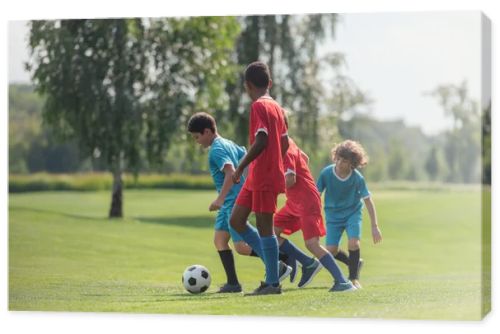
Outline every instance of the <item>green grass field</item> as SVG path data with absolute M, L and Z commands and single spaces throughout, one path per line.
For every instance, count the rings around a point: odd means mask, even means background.
M 481 318 L 481 212 L 480 191 L 460 189 L 456 191 L 375 191 L 374 198 L 384 239 L 382 244 L 374 246 L 371 241 L 369 222 L 365 211 L 362 244 L 362 257 L 366 260 L 361 279 L 364 289 L 350 293 L 339 294 L 327 293 L 332 283 L 329 274 L 323 269 L 307 288 L 300 289 L 285 280 L 283 296 L 244 297 L 240 295 L 219 295 L 214 293 L 225 277 L 217 254 L 212 243 L 214 214 L 208 212 L 207 208 L 215 193 L 211 191 L 127 190 L 124 195 L 126 219 L 120 220 L 105 219 L 111 195 L 107 192 L 50 192 L 9 194 L 9 310 L 75 311 L 280 316 L 389 318 L 394 319 L 450 319 L 477 320 Z M 206 294 L 192 295 L 182 290 L 181 275 L 187 265 L 204 264 L 212 273 L 212 285 Z M 235 255 L 237 270 L 245 291 L 254 290 L 263 275 L 263 266 L 258 259 Z M 291 239 L 303 248 L 302 238 L 299 233 Z M 348 268 L 340 264 L 346 274 Z

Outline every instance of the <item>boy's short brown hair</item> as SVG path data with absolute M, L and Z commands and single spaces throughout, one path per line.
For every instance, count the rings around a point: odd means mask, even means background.
M 248 65 L 245 71 L 245 81 L 250 82 L 258 88 L 267 88 L 271 79 L 269 67 L 264 63 L 259 61 L 255 61 Z
M 189 133 L 199 133 L 203 134 L 205 129 L 210 129 L 214 134 L 216 131 L 216 121 L 212 116 L 207 113 L 203 112 L 199 112 L 190 117 L 187 127 Z
M 352 140 L 346 140 L 336 145 L 331 151 L 332 157 L 334 161 L 339 157 L 349 160 L 353 168 L 361 168 L 365 166 L 368 162 L 368 157 L 364 149 L 360 143 Z

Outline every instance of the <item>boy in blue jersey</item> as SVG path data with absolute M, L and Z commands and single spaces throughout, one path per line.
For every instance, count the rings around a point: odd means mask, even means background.
M 334 163 L 324 168 L 321 173 L 317 182 L 317 186 L 320 193 L 325 192 L 324 207 L 327 224 L 326 246 L 336 259 L 349 266 L 349 278 L 356 288 L 361 288 L 359 281 L 359 273 L 362 263 L 360 256 L 360 244 L 363 201 L 366 206 L 370 217 L 373 242 L 376 244 L 382 241 L 382 236 L 378 224 L 374 203 L 368 190 L 363 175 L 356 169 L 366 165 L 369 160 L 361 144 L 351 140 L 347 140 L 332 148 L 332 159 Z M 347 234 L 349 255 L 338 247 L 344 230 Z
M 218 134 L 215 119 L 207 113 L 200 112 L 192 116 L 188 122 L 188 131 L 196 142 L 205 148 L 210 147 L 208 156 L 210 171 L 218 193 L 217 198 L 209 205 L 209 211 L 218 211 L 215 225 L 214 244 L 218 252 L 227 277 L 227 282 L 220 288 L 219 293 L 226 293 L 241 292 L 242 288 L 236 274 L 233 254 L 229 244 L 230 237 L 238 254 L 259 257 L 249 245 L 245 243 L 239 234 L 230 226 L 229 221 L 235 201 L 244 183 L 233 184 L 232 177 L 241 160 L 246 153 L 246 149 L 223 137 Z M 286 256 L 281 253 L 279 266 L 280 274 L 279 281 L 284 279 L 291 273 L 291 268 L 285 265 Z M 248 223 L 249 228 L 256 233 L 256 229 Z

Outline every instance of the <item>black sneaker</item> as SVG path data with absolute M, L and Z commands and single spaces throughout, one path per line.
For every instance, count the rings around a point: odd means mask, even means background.
M 263 295 L 280 294 L 282 293 L 281 286 L 281 285 L 274 287 L 276 286 L 266 284 L 265 282 L 261 282 L 261 285 L 256 289 L 253 292 L 244 294 L 244 296 L 256 296 Z
M 302 274 L 301 279 L 298 285 L 299 288 L 302 288 L 308 285 L 319 271 L 321 270 L 322 266 L 320 262 L 314 258 L 314 262 L 308 266 L 303 266 L 302 269 Z
M 216 292 L 219 293 L 237 293 L 242 292 L 242 288 L 240 284 L 232 285 L 227 283 L 220 287 L 220 289 Z
M 290 275 L 292 271 L 292 267 L 287 265 L 285 262 L 281 261 L 279 263 L 279 281 L 280 283 Z

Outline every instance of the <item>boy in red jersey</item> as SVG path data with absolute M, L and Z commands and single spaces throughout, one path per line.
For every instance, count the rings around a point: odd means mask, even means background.
M 249 166 L 248 176 L 238 196 L 230 218 L 231 227 L 238 232 L 246 243 L 264 260 L 266 271 L 266 279 L 254 292 L 246 295 L 282 294 L 278 279 L 278 242 L 273 230 L 273 215 L 276 210 L 278 193 L 285 193 L 285 183 L 283 165 L 283 157 L 288 147 L 288 139 L 283 110 L 280 105 L 269 96 L 269 90 L 272 83 L 267 65 L 261 62 L 253 62 L 245 69 L 245 88 L 252 101 L 250 115 L 249 138 L 250 148 L 233 174 L 233 182 L 238 183 L 245 168 Z M 247 219 L 252 210 L 255 214 L 258 234 L 247 226 Z
M 308 166 L 308 157 L 289 137 L 289 147 L 284 159 L 287 201 L 284 207 L 275 215 L 274 220 L 275 231 L 280 245 L 280 251 L 288 255 L 289 262 L 295 270 L 295 262 L 299 262 L 302 267 L 302 275 L 298 287 L 302 288 L 309 284 L 323 266 L 328 270 L 334 279 L 334 284 L 330 291 L 336 292 L 356 290 L 353 284 L 345 278 L 330 252 L 320 244 L 320 238 L 326 234 L 321 211 L 321 198 Z M 301 229 L 307 249 L 317 257 L 319 261 L 308 256 L 290 241 L 281 237 L 282 233 L 289 235 Z M 295 271 L 293 269 L 291 278 L 293 282 Z

